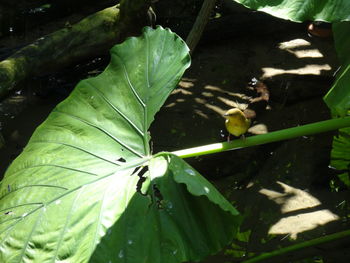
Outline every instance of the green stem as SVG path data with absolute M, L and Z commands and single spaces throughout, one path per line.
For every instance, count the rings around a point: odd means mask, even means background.
M 350 116 L 346 117 L 338 118 L 314 123 L 295 127 L 277 131 L 271 132 L 265 134 L 248 137 L 244 139 L 239 139 L 228 142 L 218 143 L 197 147 L 181 150 L 172 153 L 182 158 L 185 158 L 203 155 L 232 150 L 246 147 L 259 145 L 278 141 L 290 139 L 298 137 L 303 136 L 335 130 L 346 127 L 350 127 Z
M 346 230 L 346 231 L 339 232 L 332 234 L 307 241 L 303 242 L 283 248 L 271 252 L 267 252 L 260 255 L 256 257 L 246 260 L 240 263 L 252 263 L 261 261 L 270 258 L 281 255 L 298 250 L 306 248 L 311 247 L 325 243 L 343 238 L 349 236 L 350 236 L 350 230 Z

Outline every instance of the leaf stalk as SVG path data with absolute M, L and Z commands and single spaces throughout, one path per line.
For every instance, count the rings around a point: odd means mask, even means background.
M 210 154 L 231 150 L 249 147 L 278 141 L 291 139 L 302 136 L 306 136 L 314 134 L 326 132 L 350 126 L 350 116 L 346 116 L 348 117 L 337 118 L 313 123 L 272 132 L 264 134 L 253 136 L 248 137 L 244 139 L 238 139 L 228 142 L 216 143 L 192 148 L 180 150 L 172 152 L 174 154 L 182 158 L 186 158 Z
M 321 237 L 310 240 L 286 247 L 276 250 L 269 252 L 264 253 L 260 255 L 247 260 L 240 262 L 243 263 L 253 263 L 263 261 L 263 260 L 282 255 L 287 253 L 306 248 L 311 247 L 318 245 L 336 240 L 350 236 L 350 230 L 346 230 L 346 231 L 339 232 Z

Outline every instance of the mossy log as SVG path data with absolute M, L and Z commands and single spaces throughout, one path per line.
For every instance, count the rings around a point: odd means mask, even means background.
M 42 37 L 21 49 L 6 59 L 0 62 L 0 98 L 4 97 L 10 91 L 16 87 L 16 84 L 28 77 L 59 70 L 70 64 L 75 63 L 83 59 L 105 53 L 115 44 L 124 40 L 127 36 L 139 34 L 143 26 L 147 25 L 149 18 L 148 14 L 150 5 L 150 1 L 146 0 L 122 0 L 119 5 L 104 9 L 85 18 L 79 22 L 73 25 L 68 25 L 63 29 Z

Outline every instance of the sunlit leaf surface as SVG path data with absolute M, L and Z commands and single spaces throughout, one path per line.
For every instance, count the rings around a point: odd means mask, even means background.
M 180 159 L 166 153 L 151 158 L 148 129 L 155 115 L 178 82 L 190 62 L 187 47 L 179 37 L 168 30 L 159 27 L 155 30 L 146 27 L 140 38 L 131 38 L 111 49 L 111 61 L 105 71 L 98 76 L 81 81 L 69 97 L 55 108 L 44 123 L 38 127 L 22 153 L 12 164 L 7 171 L 0 187 L 0 262 L 10 263 L 31 262 L 128 262 L 132 263 L 149 262 L 178 262 L 199 259 L 218 250 L 233 237 L 239 220 L 238 213 L 204 178 Z
M 300 22 L 308 20 L 317 20 L 333 22 L 338 21 L 350 21 L 350 1 L 346 0 L 277 0 L 233 0 L 242 4 L 247 7 L 253 9 L 265 12 L 270 14 L 274 16 L 282 18 Z

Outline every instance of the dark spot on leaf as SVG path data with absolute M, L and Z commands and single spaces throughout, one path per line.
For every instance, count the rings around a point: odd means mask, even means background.
M 121 156 L 118 160 L 117 158 L 117 161 L 121 162 L 125 162 L 127 161 L 123 158 Z
M 152 187 L 153 189 L 154 195 L 157 199 L 161 201 L 162 199 L 163 201 L 163 197 L 157 185 L 155 184 L 154 183 Z
M 153 195 L 155 199 L 157 208 L 159 209 L 163 209 L 164 208 L 163 205 L 163 197 L 157 185 L 155 184 L 154 183 L 152 187 L 153 191 Z
M 142 190 L 142 186 L 145 181 L 146 181 L 146 177 L 143 177 L 143 176 L 148 170 L 148 166 L 142 166 L 144 167 L 140 167 L 132 174 L 137 174 L 138 177 L 139 175 L 139 179 L 136 186 L 136 191 L 145 196 L 147 195 L 147 193 L 143 193 Z
M 141 177 L 148 171 L 148 166 L 143 166 L 139 172 L 138 171 L 138 176 Z

